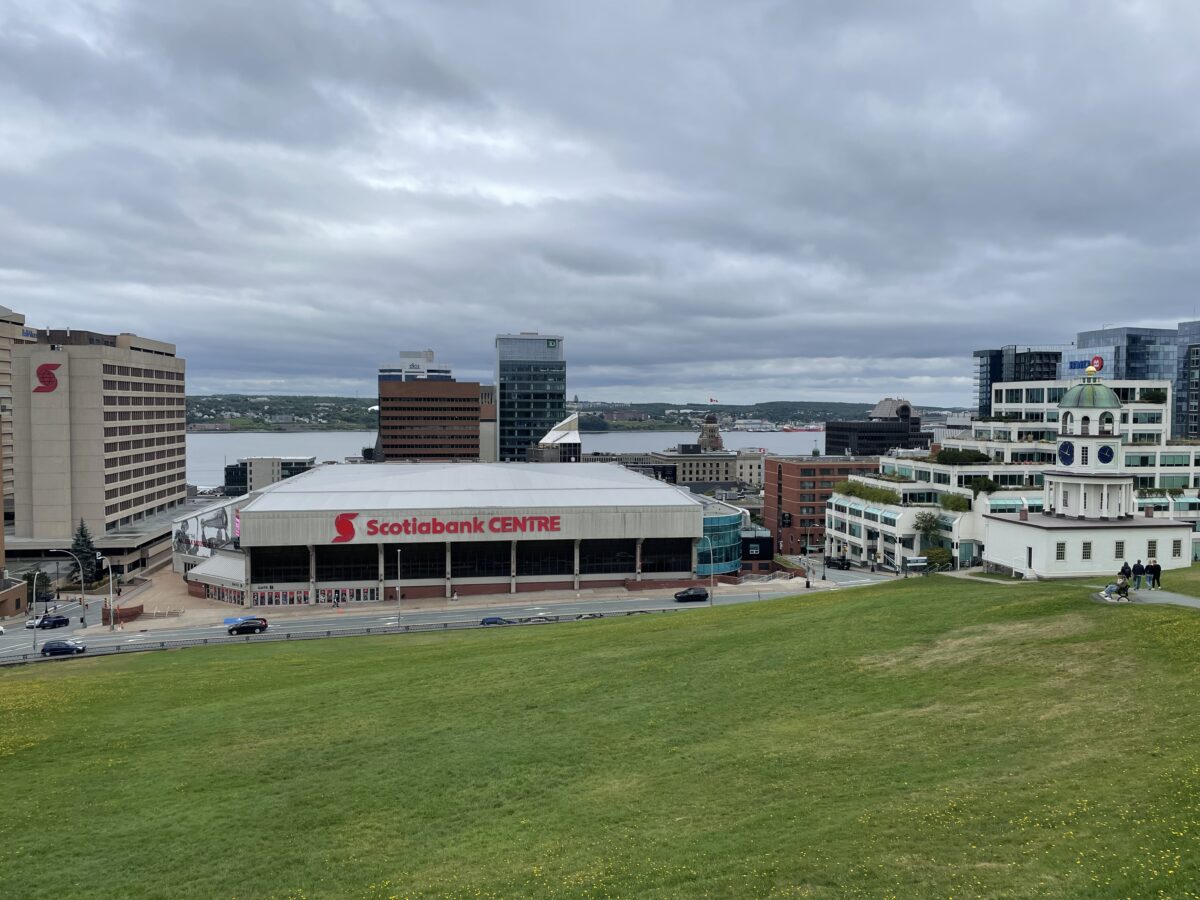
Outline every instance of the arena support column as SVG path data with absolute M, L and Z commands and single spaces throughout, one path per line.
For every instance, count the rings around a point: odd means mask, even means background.
M 446 599 L 452 598 L 452 559 L 451 542 L 447 541 L 444 543 L 445 549 L 445 590 L 444 595 Z
M 573 581 L 574 589 L 578 590 L 580 586 L 580 553 L 581 539 L 575 539 L 573 552 L 574 556 L 573 571 Z
M 309 557 L 309 603 L 317 604 L 317 587 L 316 564 L 315 545 L 307 545 Z
M 378 584 L 376 597 L 378 601 L 384 601 L 386 588 L 385 584 L 385 552 L 384 545 L 381 543 L 376 545 L 378 550 L 377 571 L 377 580 Z
M 511 541 L 510 556 L 510 593 L 515 594 L 517 591 L 517 540 Z
M 636 581 L 642 581 L 642 548 L 644 538 L 640 537 L 636 539 L 635 564 Z

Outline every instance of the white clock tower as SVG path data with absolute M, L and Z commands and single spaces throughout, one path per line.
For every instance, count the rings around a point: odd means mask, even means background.
M 1100 521 L 1132 518 L 1137 510 L 1133 476 L 1124 471 L 1119 423 L 1122 405 L 1114 391 L 1101 383 L 1094 368 L 1089 366 L 1082 382 L 1067 390 L 1059 404 L 1060 424 L 1057 451 L 1057 467 L 1044 472 L 1044 508 L 1047 514 L 1068 518 Z

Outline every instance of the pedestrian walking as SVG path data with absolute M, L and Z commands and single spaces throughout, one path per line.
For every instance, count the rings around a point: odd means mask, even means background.
M 1151 559 L 1147 567 L 1147 576 L 1150 590 L 1161 590 L 1161 565 L 1157 563 L 1157 559 Z
M 1127 561 L 1124 561 L 1122 566 L 1120 570 L 1120 574 L 1128 580 L 1132 577 L 1132 571 L 1130 566 Z
M 1143 580 L 1145 575 L 1145 568 L 1139 558 L 1132 568 L 1133 584 L 1134 591 L 1142 589 Z

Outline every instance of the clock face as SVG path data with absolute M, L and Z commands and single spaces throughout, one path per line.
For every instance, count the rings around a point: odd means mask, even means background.
M 1100 447 L 1097 453 L 1097 456 L 1100 463 L 1104 464 L 1108 464 L 1112 462 L 1114 458 L 1114 451 L 1112 447 L 1106 445 Z
M 1074 457 L 1074 446 L 1072 442 L 1068 441 L 1064 441 L 1059 445 L 1058 452 L 1059 461 L 1065 466 L 1069 466 L 1073 463 Z

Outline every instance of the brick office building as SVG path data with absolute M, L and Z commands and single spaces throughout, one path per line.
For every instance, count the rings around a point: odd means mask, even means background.
M 763 523 L 771 532 L 776 553 L 804 554 L 805 542 L 816 553 L 824 546 L 825 516 L 826 502 L 832 494 L 834 486 L 852 474 L 868 474 L 878 471 L 878 457 L 815 456 L 767 456 L 764 468 L 764 490 Z

